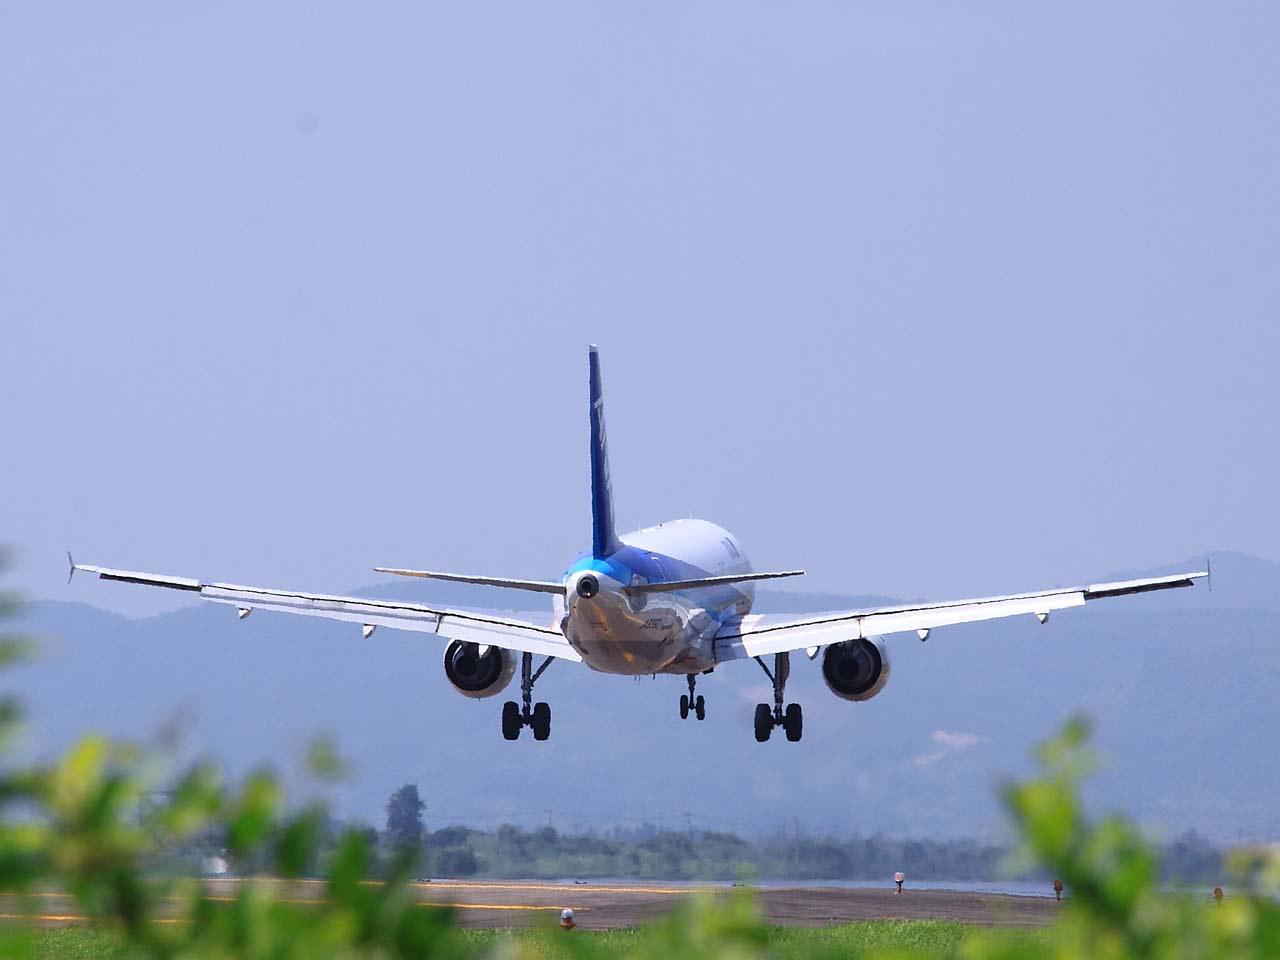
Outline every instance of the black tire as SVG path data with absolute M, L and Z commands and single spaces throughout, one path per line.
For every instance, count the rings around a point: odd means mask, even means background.
M 787 706 L 784 717 L 784 728 L 788 741 L 797 742 L 801 740 L 803 729 L 803 713 L 801 705 L 797 703 L 792 703 Z
M 705 702 L 702 695 L 698 695 L 694 705 L 694 709 L 697 720 L 701 721 L 705 719 Z
M 509 741 L 517 740 L 522 726 L 522 719 L 519 705 L 512 701 L 508 701 L 503 705 L 502 716 L 502 729 L 503 737 Z
M 762 743 L 768 741 L 773 727 L 772 709 L 766 704 L 758 704 L 755 711 L 754 724 L 755 740 Z
M 680 696 L 679 709 L 681 719 L 687 719 L 689 714 L 689 699 L 687 695 L 683 694 Z
M 548 703 L 540 702 L 533 707 L 531 723 L 535 740 L 544 741 L 550 737 L 551 718 L 551 711 Z

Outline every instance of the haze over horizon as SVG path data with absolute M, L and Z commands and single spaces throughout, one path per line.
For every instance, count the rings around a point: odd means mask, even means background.
M 49 656 L 18 673 L 33 707 L 32 751 L 59 749 L 87 729 L 145 739 L 177 709 L 192 711 L 190 751 L 208 751 L 236 775 L 263 761 L 292 771 L 310 736 L 330 730 L 359 762 L 359 780 L 334 789 L 338 811 L 366 816 L 401 782 L 418 781 L 438 812 L 486 801 L 490 816 L 533 816 L 566 803 L 619 816 L 697 809 L 772 825 L 800 813 L 818 823 L 953 835 L 1000 828 L 993 783 L 1025 767 L 1029 746 L 1081 708 L 1098 718 L 1100 748 L 1116 759 L 1089 796 L 1147 822 L 1280 837 L 1275 750 L 1259 732 L 1280 726 L 1280 513 L 1275 502 L 1280 460 L 1280 5 L 1249 2 L 780 7 L 766 3 L 427 7 L 398 0 L 375 8 L 235 0 L 213 8 L 152 3 L 9 5 L 0 19 L 0 281 L 0 396 L 9 451 L 0 542 L 15 551 L 4 581 L 29 599 Z M 1239 576 L 1168 599 L 1131 598 L 1050 621 L 941 629 L 927 644 L 895 640 L 893 682 L 870 704 L 837 702 L 806 660 L 788 689 L 806 706 L 803 742 L 755 744 L 749 714 L 766 689 L 754 664 L 731 665 L 705 680 L 709 717 L 693 731 L 675 715 L 679 680 L 626 681 L 560 663 L 538 687 L 557 712 L 552 743 L 500 741 L 497 701 L 466 702 L 449 690 L 433 639 L 385 631 L 360 644 L 344 625 L 186 609 L 187 596 L 65 577 L 67 561 L 323 593 L 369 586 L 378 564 L 534 579 L 555 578 L 590 541 L 586 345 L 601 345 L 614 496 L 623 530 L 694 514 L 732 529 L 758 569 L 807 569 L 797 591 L 947 600 L 1080 583 L 1218 553 Z

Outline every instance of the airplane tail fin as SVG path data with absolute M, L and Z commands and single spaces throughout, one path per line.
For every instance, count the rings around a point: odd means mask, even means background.
M 615 528 L 611 482 L 608 463 L 599 354 L 597 346 L 593 344 L 589 349 L 590 387 L 590 454 L 592 509 L 592 557 L 603 558 L 615 552 L 620 547 Z

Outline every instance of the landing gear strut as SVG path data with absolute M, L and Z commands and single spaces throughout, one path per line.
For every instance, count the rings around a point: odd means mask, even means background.
M 534 684 L 555 658 L 548 656 L 535 672 L 532 668 L 532 654 L 526 652 L 521 655 L 521 683 L 522 705 L 509 700 L 504 704 L 502 714 L 502 732 L 505 739 L 511 741 L 518 739 L 521 729 L 526 725 L 532 729 L 535 740 L 544 741 L 550 737 L 551 709 L 546 702 L 531 703 Z
M 797 742 L 801 739 L 803 728 L 803 714 L 801 705 L 797 703 L 788 704 L 784 709 L 783 705 L 785 685 L 790 673 L 789 653 L 778 653 L 775 657 L 772 672 L 760 657 L 754 658 L 773 684 L 774 703 L 772 708 L 767 704 L 762 703 L 757 705 L 754 718 L 755 739 L 759 742 L 766 742 L 770 737 L 773 727 L 783 726 L 788 742 Z
M 696 674 L 688 674 L 687 679 L 689 691 L 687 695 L 682 694 L 680 698 L 680 719 L 688 719 L 691 707 L 698 721 L 705 719 L 705 700 L 701 695 L 695 696 Z

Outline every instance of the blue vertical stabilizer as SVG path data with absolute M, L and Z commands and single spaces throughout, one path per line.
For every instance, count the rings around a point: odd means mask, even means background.
M 608 462 L 599 354 L 596 345 L 591 345 L 589 349 L 590 384 L 590 452 L 592 511 L 592 552 L 594 557 L 603 558 L 613 554 L 620 546 L 616 536 L 612 496 L 612 490 Z

